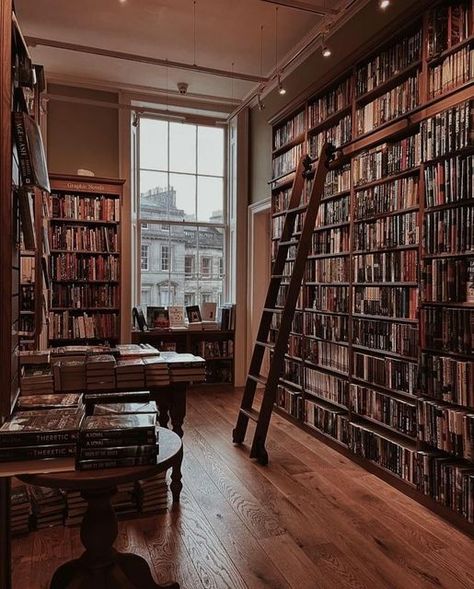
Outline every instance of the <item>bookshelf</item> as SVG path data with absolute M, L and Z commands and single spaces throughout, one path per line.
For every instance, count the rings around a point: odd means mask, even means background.
M 48 234 L 49 238 L 49 263 L 48 267 L 50 283 L 49 330 L 49 346 L 78 343 L 118 342 L 120 331 L 120 217 L 123 180 L 52 174 L 50 178 L 51 184 L 51 197 Z
M 306 128 L 301 150 L 314 156 L 321 141 L 328 139 L 343 149 L 344 159 L 340 168 L 328 174 L 324 195 L 314 231 L 312 252 L 308 260 L 276 403 L 280 414 L 344 451 L 469 531 L 474 523 L 474 333 L 474 203 L 471 184 L 474 149 L 473 52 L 473 2 L 438 2 L 344 74 L 274 121 L 274 142 L 280 126 L 306 112 Z M 277 245 L 291 189 L 293 162 L 286 177 L 278 163 L 271 182 L 273 253 Z M 289 251 L 286 274 L 290 275 L 295 251 Z M 273 340 L 278 329 L 278 315 L 272 322 Z M 284 303 L 285 285 L 281 284 L 280 305 Z M 295 223 L 295 238 L 300 227 Z

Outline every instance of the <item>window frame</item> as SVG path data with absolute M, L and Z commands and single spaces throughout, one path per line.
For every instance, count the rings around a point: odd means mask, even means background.
M 168 241 L 168 244 L 160 244 L 160 271 L 163 272 L 168 272 L 168 273 L 172 271 L 172 247 Z M 166 251 L 166 256 L 164 255 Z M 166 262 L 166 264 L 163 263 Z
M 140 266 L 139 264 L 140 271 L 142 271 L 146 272 L 150 271 L 150 245 L 148 244 L 144 244 L 140 242 Z M 145 257 L 143 255 L 143 248 L 146 248 L 146 252 Z M 144 267 L 143 263 L 144 259 L 146 262 L 146 267 Z

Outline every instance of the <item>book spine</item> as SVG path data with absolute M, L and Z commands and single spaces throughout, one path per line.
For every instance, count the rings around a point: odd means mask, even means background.
M 132 458 L 146 456 L 156 456 L 158 453 L 158 445 L 138 445 L 115 447 L 89 448 L 79 448 L 79 459 L 101 459 L 124 458 Z
M 96 470 L 114 468 L 119 468 L 150 465 L 155 464 L 157 459 L 155 455 L 145 456 L 131 458 L 126 458 L 106 459 L 102 460 L 98 459 L 94 460 L 78 460 L 76 463 L 76 468 L 81 471 Z
M 63 431 L 61 432 L 18 432 L 4 433 L 0 434 L 0 448 L 21 446 L 30 445 L 64 444 L 76 442 L 78 438 L 78 431 Z
M 60 444 L 62 445 L 46 446 L 39 445 L 36 447 L 18 447 L 0 448 L 0 462 L 8 462 L 20 460 L 45 459 L 71 457 L 76 455 L 76 444 Z

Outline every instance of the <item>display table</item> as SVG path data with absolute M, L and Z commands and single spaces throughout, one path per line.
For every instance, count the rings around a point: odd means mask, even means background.
M 148 478 L 172 468 L 171 481 L 170 486 L 174 502 L 179 502 L 180 493 L 182 488 L 181 475 L 181 465 L 183 454 L 183 449 L 180 437 L 170 430 L 159 428 L 159 453 L 156 465 L 115 469 L 107 469 L 90 472 L 77 471 L 47 474 L 17 475 L 21 480 L 29 484 L 62 489 L 79 490 L 83 498 L 87 501 L 88 507 L 83 519 L 80 532 L 85 551 L 79 558 L 61 565 L 56 571 L 51 582 L 50 589 L 155 589 L 166 588 L 179 589 L 178 582 L 160 586 L 153 580 L 148 563 L 140 556 L 129 553 L 121 553 L 112 548 L 118 533 L 117 519 L 110 500 L 116 491 L 116 485 Z

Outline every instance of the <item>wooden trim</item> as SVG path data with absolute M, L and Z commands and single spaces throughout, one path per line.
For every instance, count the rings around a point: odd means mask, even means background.
M 104 193 L 118 195 L 122 195 L 122 186 L 126 183 L 124 179 L 103 178 L 92 176 L 91 177 L 85 176 L 58 174 L 50 174 L 51 189 L 55 190 L 81 192 L 88 193 Z

